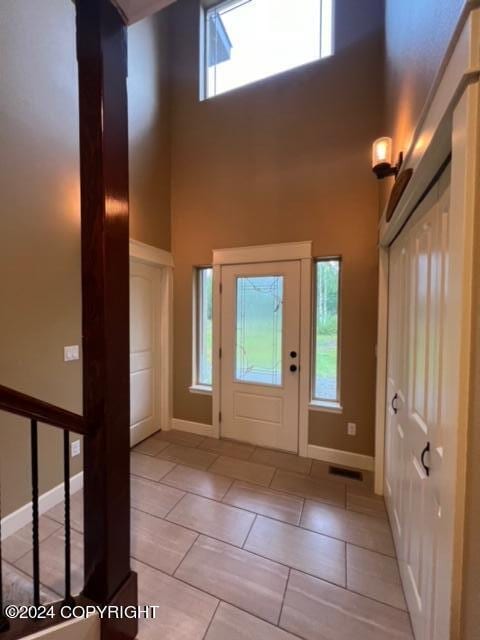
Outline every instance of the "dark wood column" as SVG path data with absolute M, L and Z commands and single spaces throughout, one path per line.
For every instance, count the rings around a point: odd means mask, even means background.
M 136 576 L 130 572 L 129 418 L 130 414 L 129 385 L 129 214 L 128 191 L 128 129 L 126 79 L 127 75 L 127 49 L 126 28 L 119 13 L 109 0 L 76 0 L 77 22 L 77 52 L 79 72 L 81 184 L 83 339 L 83 386 L 85 419 L 94 430 L 94 435 L 85 438 L 84 451 L 85 550 L 85 596 L 99 603 L 134 604 L 136 600 Z M 103 633 L 105 638 L 135 637 L 135 624 L 126 629 L 121 624 L 112 632 Z

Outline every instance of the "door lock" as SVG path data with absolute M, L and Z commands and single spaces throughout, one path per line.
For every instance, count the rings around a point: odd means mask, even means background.
M 291 364 L 293 365 L 290 365 L 290 371 L 292 372 L 296 372 L 298 368 L 297 367 L 295 364 Z
M 291 351 L 290 353 L 290 357 L 292 358 L 296 358 L 297 356 L 297 352 L 295 351 Z

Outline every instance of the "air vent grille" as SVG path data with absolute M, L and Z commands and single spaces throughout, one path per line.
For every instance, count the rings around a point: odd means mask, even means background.
M 355 471 L 357 470 L 343 468 L 335 466 L 329 466 L 329 474 L 343 477 L 359 481 L 363 481 L 363 474 L 359 471 Z

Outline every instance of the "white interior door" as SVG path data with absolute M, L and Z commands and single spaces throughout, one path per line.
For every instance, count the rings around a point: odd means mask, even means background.
M 222 291 L 221 312 L 221 436 L 264 446 L 294 452 L 298 452 L 299 366 L 300 298 L 300 261 L 224 266 L 221 271 Z
M 162 273 L 160 268 L 142 263 L 132 258 L 130 264 L 130 353 L 131 437 L 131 447 L 160 429 L 160 385 L 159 344 L 160 328 Z
M 445 479 L 442 399 L 446 391 L 443 387 L 442 363 L 446 340 L 453 338 L 445 335 L 448 252 L 449 176 L 448 170 L 439 182 L 433 187 L 391 249 L 390 258 L 390 299 L 389 318 L 388 409 L 386 448 L 386 495 L 392 522 L 405 591 L 417 640 L 442 640 L 450 637 L 447 624 L 438 625 L 437 620 L 444 619 L 442 610 L 449 610 L 450 603 L 439 598 L 440 567 L 449 561 L 439 553 L 444 529 L 442 518 L 453 518 L 453 514 L 442 508 L 448 483 Z

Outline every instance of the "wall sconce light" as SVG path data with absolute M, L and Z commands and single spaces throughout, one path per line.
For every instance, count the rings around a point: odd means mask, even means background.
M 383 179 L 390 176 L 397 176 L 403 161 L 403 153 L 399 154 L 398 164 L 392 166 L 392 139 L 388 137 L 383 137 L 378 139 L 373 143 L 372 152 L 372 169 L 378 179 Z

